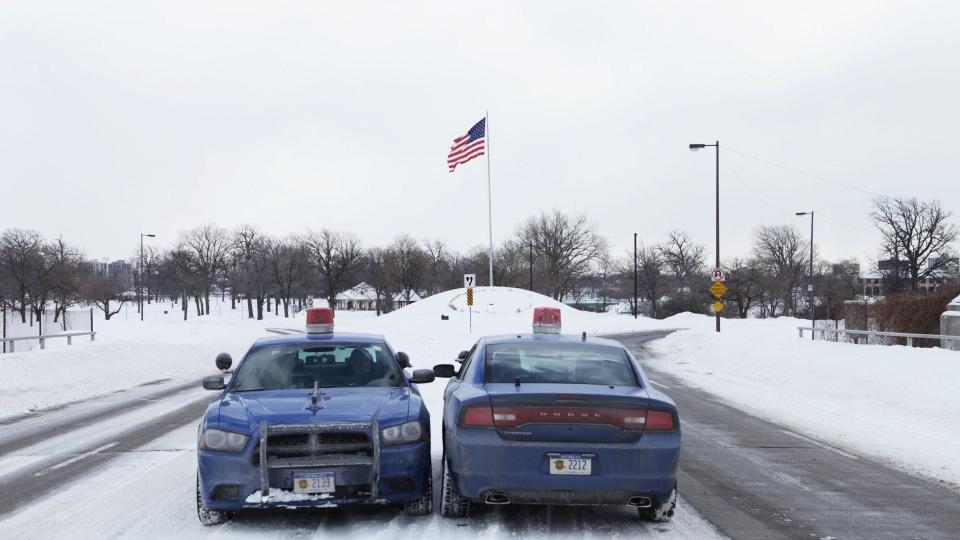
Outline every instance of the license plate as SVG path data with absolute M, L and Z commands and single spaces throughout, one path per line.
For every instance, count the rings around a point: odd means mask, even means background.
M 306 494 L 317 493 L 332 493 L 336 490 L 335 481 L 335 473 L 331 471 L 329 472 L 307 473 L 295 473 L 293 477 L 293 492 Z
M 570 455 L 553 455 L 549 456 L 550 464 L 550 474 L 555 475 L 592 475 L 592 458 L 580 455 Z

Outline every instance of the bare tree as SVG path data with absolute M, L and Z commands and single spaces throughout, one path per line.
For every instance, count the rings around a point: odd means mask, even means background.
M 392 270 L 393 264 L 391 250 L 377 247 L 368 250 L 363 260 L 363 268 L 368 284 L 372 287 L 376 297 L 376 311 L 378 317 L 381 313 L 393 311 L 392 295 L 396 288 Z
M 305 237 L 303 244 L 310 255 L 317 271 L 325 282 L 326 287 L 325 291 L 329 307 L 336 305 L 336 295 L 352 286 L 349 281 L 360 266 L 363 251 L 359 237 L 351 233 L 337 232 L 324 229 L 319 233 L 310 233 Z
M 767 275 L 766 287 L 774 296 L 778 294 L 783 301 L 784 312 L 788 314 L 795 311 L 794 291 L 806 273 L 808 265 L 808 252 L 809 246 L 794 226 L 763 226 L 755 234 L 753 252 L 756 260 Z
M 109 276 L 86 271 L 80 293 L 84 300 L 93 304 L 104 313 L 105 320 L 110 320 L 112 316 L 118 313 L 122 308 L 127 299 L 124 285 L 117 275 Z
M 703 245 L 694 242 L 685 231 L 671 230 L 668 235 L 668 240 L 663 244 L 659 248 L 666 264 L 675 277 L 678 292 L 691 293 L 693 288 L 693 281 L 704 273 L 705 263 L 705 249 Z
M 607 249 L 607 242 L 597 233 L 595 225 L 589 222 L 585 215 L 569 216 L 557 210 L 550 213 L 543 212 L 528 219 L 518 230 L 517 236 L 521 244 L 532 244 L 544 268 L 547 281 L 546 291 L 555 299 L 559 300 L 570 290 L 575 280 L 590 273 L 594 264 Z
M 198 293 L 204 302 L 203 311 L 206 315 L 210 313 L 210 294 L 213 286 L 219 276 L 225 268 L 232 244 L 228 234 L 224 229 L 208 224 L 196 228 L 182 235 L 180 242 L 180 249 L 189 252 L 193 260 Z
M 408 235 L 402 235 L 397 237 L 390 247 L 390 261 L 393 278 L 397 286 L 399 292 L 407 302 L 411 301 L 414 295 L 421 292 L 424 279 L 424 272 L 427 266 L 428 256 L 415 239 Z
M 5 231 L 0 239 L 0 273 L 4 278 L 6 284 L 4 295 L 5 301 L 10 308 L 20 314 L 21 322 L 25 323 L 27 319 L 28 296 L 44 266 L 43 256 L 44 240 L 41 234 L 35 231 L 19 229 L 10 229 Z
M 910 291 L 917 291 L 919 281 L 940 271 L 949 264 L 953 254 L 953 245 L 960 235 L 957 225 L 949 221 L 952 213 L 942 208 L 938 200 L 922 201 L 915 198 L 906 199 L 881 197 L 873 200 L 873 210 L 870 215 L 883 237 L 882 251 L 897 265 L 903 260 Z
M 727 273 L 726 285 L 729 289 L 725 299 L 736 304 L 738 317 L 742 319 L 748 317 L 751 309 L 764 295 L 761 271 L 756 261 L 749 259 L 735 258 L 725 266 Z
M 282 302 L 283 306 L 284 318 L 289 317 L 289 304 L 296 290 L 308 274 L 309 257 L 301 242 L 295 238 L 289 238 L 284 240 L 272 241 L 268 243 L 270 268 L 274 282 L 278 304 Z

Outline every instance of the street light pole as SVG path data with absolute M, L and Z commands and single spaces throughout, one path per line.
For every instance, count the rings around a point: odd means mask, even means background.
M 815 328 L 816 317 L 815 316 L 814 293 L 814 215 L 814 211 L 808 212 L 797 212 L 796 215 L 801 216 L 810 215 L 810 256 L 809 271 L 810 281 L 808 285 L 809 299 L 809 304 L 811 323 L 811 328 Z M 811 340 L 815 339 L 815 331 L 811 330 Z
M 633 260 L 634 271 L 633 282 L 634 293 L 633 312 L 635 319 L 637 319 L 639 310 L 638 301 L 638 276 L 637 253 L 637 233 L 634 233 L 633 244 L 634 251 Z
M 694 151 L 707 147 L 715 147 L 716 168 L 715 187 L 715 267 L 720 269 L 720 206 L 719 199 L 720 195 L 719 180 L 719 141 L 715 141 L 715 144 L 703 144 L 697 143 L 693 144 L 689 144 L 689 150 Z M 716 312 L 716 333 L 721 332 L 720 312 Z
M 144 320 L 142 291 L 143 285 L 143 268 L 144 264 L 143 247 L 143 241 L 144 237 L 155 238 L 156 234 L 150 234 L 140 233 L 140 263 L 138 284 L 137 291 L 138 306 L 140 315 L 140 321 Z

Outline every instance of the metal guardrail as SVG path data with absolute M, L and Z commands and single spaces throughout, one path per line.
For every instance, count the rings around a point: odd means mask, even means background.
M 11 353 L 15 352 L 15 343 L 18 341 L 35 340 L 39 340 L 40 348 L 45 350 L 45 341 L 49 339 L 64 338 L 65 336 L 68 345 L 72 345 L 72 338 L 78 336 L 84 336 L 89 335 L 91 341 L 95 341 L 95 336 L 96 332 L 92 331 L 86 331 L 84 332 L 74 332 L 37 336 L 28 336 L 8 338 L 0 338 L 0 343 L 9 342 L 10 344 L 9 352 Z
M 874 331 L 822 328 L 802 327 L 797 327 L 799 332 L 799 337 L 803 339 L 804 331 L 813 331 L 815 336 L 817 331 L 821 333 L 821 339 L 825 339 L 827 331 L 835 335 L 844 334 L 856 336 L 892 337 L 899 338 L 906 338 L 907 346 L 913 346 L 913 339 L 925 339 L 947 341 L 960 341 L 960 336 L 936 334 L 926 334 Z

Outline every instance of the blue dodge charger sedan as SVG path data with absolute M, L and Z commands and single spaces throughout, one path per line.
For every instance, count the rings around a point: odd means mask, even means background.
M 473 504 L 530 504 L 625 505 L 635 507 L 644 519 L 668 522 L 676 507 L 676 482 L 681 439 L 678 410 L 671 398 L 651 387 L 640 365 L 625 347 L 612 340 L 560 334 L 560 309 L 535 308 L 533 333 L 482 338 L 459 357 L 460 367 L 449 364 L 434 366 L 435 375 L 450 378 L 444 393 L 441 514 L 450 517 L 467 517 Z
M 429 415 L 415 384 L 434 381 L 433 370 L 416 370 L 409 378 L 403 369 L 411 365 L 405 353 L 395 353 L 381 335 L 333 333 L 333 311 L 326 308 L 310 308 L 307 313 L 307 332 L 258 341 L 250 348 L 226 384 L 222 375 L 205 378 L 204 388 L 222 392 L 204 414 L 198 429 L 197 512 L 202 524 L 218 524 L 242 508 L 273 507 L 332 506 L 350 504 L 401 504 L 408 515 L 431 514 L 432 504 Z M 223 353 L 217 359 L 217 368 L 227 371 L 233 361 Z

